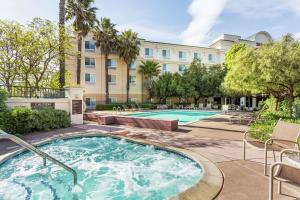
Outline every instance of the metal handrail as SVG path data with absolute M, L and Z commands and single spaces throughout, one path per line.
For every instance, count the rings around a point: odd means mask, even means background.
M 3 139 L 8 139 L 12 141 L 26 149 L 34 153 L 43 158 L 43 163 L 45 167 L 46 165 L 46 161 L 47 159 L 53 163 L 63 168 L 73 174 L 73 181 L 74 185 L 77 185 L 77 174 L 75 170 L 61 162 L 54 158 L 48 154 L 44 152 L 43 152 L 32 145 L 26 142 L 18 137 L 15 136 L 7 133 L 1 130 L 0 131 L 0 140 Z

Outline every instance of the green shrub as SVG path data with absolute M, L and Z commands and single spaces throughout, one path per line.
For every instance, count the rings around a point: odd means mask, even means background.
M 7 92 L 5 90 L 1 89 L 0 90 L 0 112 L 1 112 L 7 109 L 6 103 L 5 102 L 7 99 Z
M 34 109 L 22 107 L 17 107 L 10 109 L 0 113 L 0 129 L 12 134 L 22 134 L 29 133 L 35 131 L 44 131 L 57 128 L 65 128 L 70 126 L 70 117 L 68 113 L 62 110 L 48 109 Z
M 154 104 L 149 103 L 145 103 L 143 104 L 139 104 L 140 107 L 144 109 L 156 109 L 156 105 Z
M 113 110 L 113 107 L 118 107 L 118 106 L 122 108 L 122 104 L 118 103 L 119 104 L 100 104 L 96 105 L 96 110 L 102 111 L 103 110 Z

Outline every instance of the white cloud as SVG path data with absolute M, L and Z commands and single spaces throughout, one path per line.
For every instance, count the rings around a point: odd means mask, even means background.
M 182 32 L 181 37 L 183 43 L 187 44 L 196 45 L 203 44 L 210 39 L 210 32 L 212 28 L 216 25 L 222 12 L 224 11 L 230 13 L 236 13 L 242 16 L 252 18 L 270 18 L 282 15 L 288 12 L 300 16 L 300 0 L 193 0 L 189 7 L 187 12 L 193 17 L 189 24 L 187 28 Z
M 298 0 L 237 0 L 239 1 L 234 0 L 230 0 L 227 5 L 226 8 L 229 12 L 237 13 L 243 16 L 254 18 L 258 18 L 273 17 L 278 16 L 282 14 L 287 11 L 292 12 L 297 15 L 300 15 L 300 1 Z
M 295 40 L 300 40 L 300 32 L 296 33 L 295 32 L 294 37 L 297 39 Z
M 181 36 L 183 43 L 193 45 L 198 45 L 203 44 L 204 40 L 206 39 L 207 35 L 212 27 L 216 24 L 218 19 L 224 8 L 227 1 L 228 0 L 193 0 L 188 9 L 189 14 L 192 16 L 192 20 L 189 24 L 187 28 L 184 32 L 182 32 Z

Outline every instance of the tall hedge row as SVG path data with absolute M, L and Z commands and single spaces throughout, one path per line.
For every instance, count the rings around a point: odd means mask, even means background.
M 61 110 L 49 109 L 34 109 L 22 107 L 16 107 L 12 109 L 7 109 L 4 111 L 0 112 L 0 129 L 1 129 L 11 134 L 23 134 L 32 132 L 37 131 L 44 131 L 57 128 L 65 128 L 70 126 L 70 118 L 69 114 L 65 111 Z

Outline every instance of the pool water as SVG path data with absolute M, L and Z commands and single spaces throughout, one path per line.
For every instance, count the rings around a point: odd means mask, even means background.
M 73 188 L 73 178 L 71 174 L 63 169 L 53 164 L 49 161 L 45 168 L 41 158 L 28 152 L 23 153 L 8 160 L 0 166 L 0 200 L 46 200 L 50 199 L 57 200 L 100 200 L 104 199 L 115 200 L 158 200 L 167 199 L 185 190 L 195 184 L 201 179 L 203 172 L 202 168 L 194 161 L 178 154 L 148 146 L 138 144 L 108 137 L 85 137 L 65 140 L 59 140 L 43 146 L 40 149 L 75 169 L 78 174 L 78 185 Z
M 126 116 L 130 116 L 146 118 L 161 119 L 178 120 L 179 124 L 179 125 L 183 125 L 191 123 L 199 120 L 208 118 L 217 114 L 219 114 L 219 112 L 207 111 L 203 111 L 185 110 L 166 110 L 162 111 L 144 112 L 139 113 L 129 114 Z

